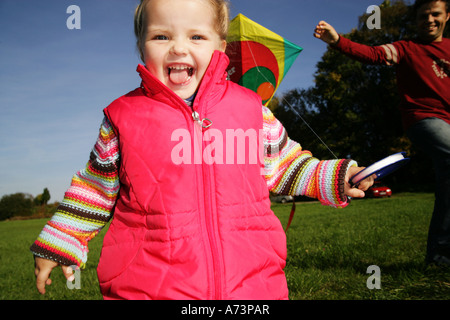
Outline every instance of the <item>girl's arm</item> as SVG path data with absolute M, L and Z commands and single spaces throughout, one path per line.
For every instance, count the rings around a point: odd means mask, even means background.
M 119 189 L 118 167 L 119 159 L 118 141 L 108 120 L 105 118 L 102 123 L 97 141 L 91 152 L 89 160 L 85 168 L 74 175 L 70 186 L 52 219 L 47 223 L 30 249 L 35 256 L 51 260 L 65 266 L 76 265 L 83 268 L 87 260 L 88 241 L 95 237 L 111 218 L 112 210 L 116 200 Z
M 348 203 L 348 196 L 360 197 L 365 195 L 362 191 L 357 189 L 351 189 L 348 183 L 349 174 L 354 174 L 362 169 L 356 167 L 356 162 L 349 159 L 343 159 L 320 161 L 312 156 L 311 152 L 302 149 L 300 144 L 290 139 L 289 138 L 285 129 L 268 108 L 263 107 L 264 129 L 264 138 L 265 152 L 264 156 L 265 166 L 265 176 L 270 191 L 277 194 L 289 195 L 296 196 L 301 195 L 319 199 L 322 204 L 338 207 L 345 207 Z

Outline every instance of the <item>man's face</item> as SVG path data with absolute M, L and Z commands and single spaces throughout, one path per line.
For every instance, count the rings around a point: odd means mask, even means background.
M 420 39 L 427 42 L 442 41 L 443 34 L 446 24 L 450 17 L 450 13 L 446 9 L 446 5 L 445 1 L 434 1 L 423 5 L 418 9 L 416 19 L 418 30 L 418 34 Z

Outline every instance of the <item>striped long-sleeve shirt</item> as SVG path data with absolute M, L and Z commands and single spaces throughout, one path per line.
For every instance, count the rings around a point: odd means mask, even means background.
M 118 140 L 107 118 L 101 124 L 99 135 L 86 167 L 73 176 L 71 185 L 65 194 L 64 198 L 53 217 L 45 226 L 36 240 L 31 247 L 31 251 L 37 256 L 56 261 L 64 265 L 77 265 L 83 267 L 87 261 L 88 243 L 107 223 L 112 215 L 114 206 L 120 187 L 119 176 L 120 154 Z M 320 161 L 312 156 L 310 152 L 302 150 L 300 144 L 289 139 L 285 129 L 268 108 L 263 107 L 263 124 L 265 152 L 264 160 L 265 164 L 265 176 L 269 190 L 275 193 L 293 195 L 303 195 L 319 199 L 323 204 L 339 207 L 347 206 L 347 199 L 344 193 L 344 178 L 349 166 L 356 163 L 350 160 L 332 160 Z

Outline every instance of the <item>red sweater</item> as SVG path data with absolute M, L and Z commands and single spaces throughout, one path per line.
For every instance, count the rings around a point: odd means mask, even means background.
M 401 98 L 400 109 L 405 130 L 416 122 L 429 117 L 437 117 L 450 124 L 450 39 L 444 38 L 442 42 L 435 42 L 426 44 L 415 41 L 399 41 L 389 44 L 378 46 L 370 46 L 362 45 L 341 37 L 339 41 L 334 47 L 343 53 L 363 63 L 396 65 L 398 87 Z

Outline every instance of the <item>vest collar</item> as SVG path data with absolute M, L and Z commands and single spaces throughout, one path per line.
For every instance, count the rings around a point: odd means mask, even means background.
M 210 64 L 206 71 L 196 95 L 195 101 L 199 101 L 207 97 L 210 99 L 220 94 L 224 89 L 223 83 L 226 81 L 227 76 L 226 69 L 229 63 L 229 59 L 225 53 L 218 51 L 214 51 Z M 179 101 L 184 101 L 154 76 L 142 64 L 138 64 L 137 71 L 142 79 L 141 86 L 146 96 L 159 100 L 164 100 L 168 98 L 171 100 L 178 98 Z

